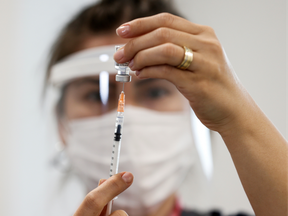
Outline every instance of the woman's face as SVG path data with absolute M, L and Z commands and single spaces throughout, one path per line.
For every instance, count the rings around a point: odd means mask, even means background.
M 63 106 L 64 106 L 65 117 L 70 120 L 87 117 L 99 116 L 117 108 L 119 96 L 123 88 L 123 83 L 115 82 L 115 74 L 104 74 L 105 76 L 100 75 L 98 76 L 93 76 L 80 78 L 68 84 L 65 93 Z M 131 105 L 145 108 L 157 111 L 161 111 L 165 112 L 170 111 L 181 111 L 188 108 L 188 102 L 179 92 L 173 84 L 165 80 L 157 79 L 153 79 L 139 80 L 136 76 L 132 75 L 132 82 L 125 83 L 124 88 L 126 105 Z M 127 41 L 111 35 L 112 36 L 100 36 L 88 39 L 83 45 L 83 49 L 106 45 L 117 44 L 125 44 Z

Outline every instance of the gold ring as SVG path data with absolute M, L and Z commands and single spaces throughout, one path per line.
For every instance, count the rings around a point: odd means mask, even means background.
M 183 46 L 185 53 L 183 61 L 176 67 L 182 70 L 186 70 L 190 65 L 193 59 L 193 54 L 192 50 L 188 48 L 185 46 Z

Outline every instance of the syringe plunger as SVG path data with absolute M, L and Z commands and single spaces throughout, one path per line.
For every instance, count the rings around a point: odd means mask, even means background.
M 121 139 L 121 125 L 117 125 L 116 132 L 113 134 L 115 134 L 114 141 L 120 141 Z

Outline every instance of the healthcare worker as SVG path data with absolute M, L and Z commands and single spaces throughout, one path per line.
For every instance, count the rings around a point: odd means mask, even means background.
M 202 215 L 195 212 L 185 212 L 179 204 L 175 193 L 193 163 L 193 145 L 190 124 L 190 106 L 205 126 L 220 133 L 231 155 L 244 188 L 254 210 L 257 215 L 284 215 L 287 210 L 286 157 L 287 143 L 264 115 L 241 85 L 212 29 L 208 27 L 192 23 L 180 17 L 166 1 L 120 1 L 104 0 L 81 11 L 63 30 L 52 50 L 47 78 L 60 92 L 56 107 L 59 134 L 73 170 L 85 186 L 87 194 L 81 205 L 76 207 L 75 215 L 87 216 L 105 214 L 105 205 L 119 193 L 119 198 L 114 203 L 114 210 L 122 209 L 130 215 Z M 120 173 L 106 180 L 109 168 L 114 127 L 118 96 L 123 88 L 122 84 L 115 81 L 115 73 L 113 56 L 115 44 L 125 44 L 124 48 L 117 51 L 114 56 L 115 61 L 122 63 L 130 61 L 129 67 L 136 72 L 131 83 L 125 84 L 126 103 L 125 112 L 125 119 L 120 162 Z M 119 210 L 112 215 L 126 215 L 123 211 Z

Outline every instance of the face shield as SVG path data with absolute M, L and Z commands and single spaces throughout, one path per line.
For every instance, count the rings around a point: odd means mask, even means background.
M 68 115 L 68 118 L 77 118 L 102 115 L 117 108 L 117 103 L 119 95 L 124 86 L 123 83 L 115 82 L 115 75 L 117 71 L 114 66 L 115 64 L 113 57 L 115 50 L 114 45 L 100 47 L 84 50 L 70 56 L 54 66 L 51 71 L 50 81 L 62 95 L 62 107 Z M 163 112 L 164 111 L 168 112 L 181 111 L 188 108 L 188 102 L 178 91 L 174 85 L 166 80 L 154 79 L 139 80 L 134 76 L 131 82 L 125 83 L 126 105 L 131 105 Z M 73 107 L 73 111 L 69 112 L 69 107 Z M 63 99 L 63 93 L 65 96 Z

